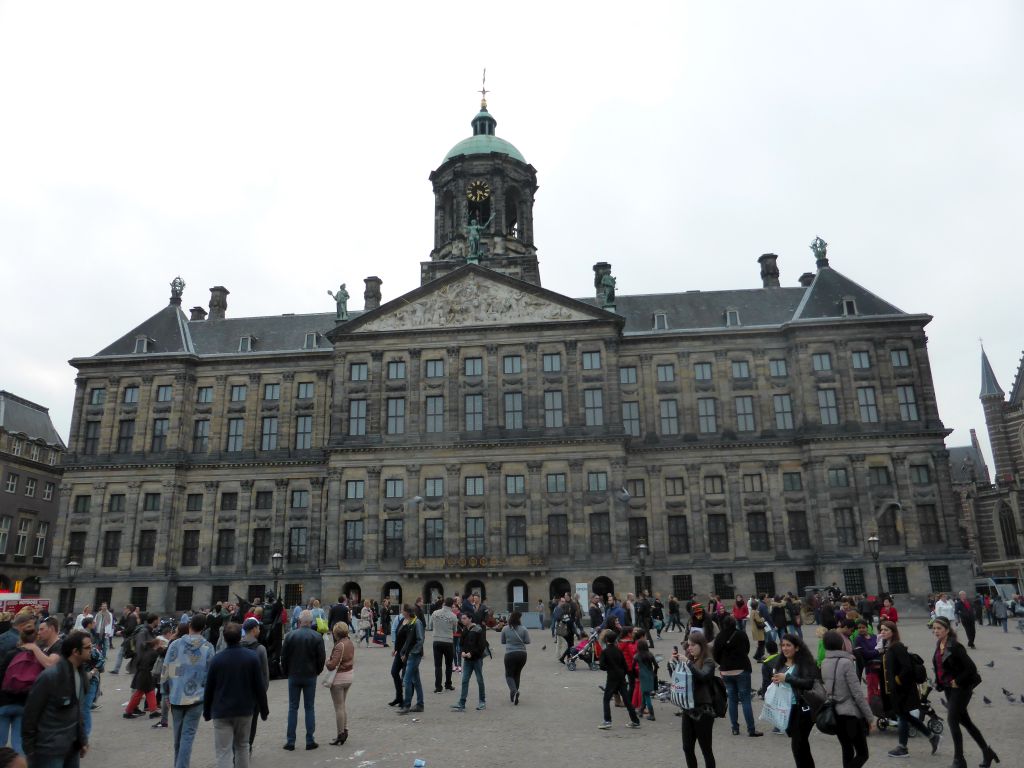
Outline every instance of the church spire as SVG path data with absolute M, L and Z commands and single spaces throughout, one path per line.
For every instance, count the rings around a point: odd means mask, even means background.
M 982 367 L 982 386 L 979 398 L 993 397 L 1004 398 L 1004 393 L 999 385 L 983 346 L 981 359 Z

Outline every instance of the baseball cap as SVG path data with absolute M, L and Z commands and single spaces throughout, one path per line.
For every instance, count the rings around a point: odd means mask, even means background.
M 255 628 L 260 626 L 260 621 L 254 617 L 250 617 L 244 621 L 242 626 L 244 631 L 249 631 Z

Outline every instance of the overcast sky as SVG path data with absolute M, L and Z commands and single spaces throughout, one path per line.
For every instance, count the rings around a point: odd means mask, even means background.
M 940 409 L 954 445 L 968 442 L 971 426 L 987 441 L 978 397 L 980 336 L 1005 391 L 1010 389 L 1023 346 L 1020 260 L 1024 255 L 1024 4 L 1018 2 L 702 3 L 186 3 L 25 2 L 0 2 L 0 243 L 4 314 L 0 386 L 48 406 L 60 433 L 68 435 L 75 386 L 68 358 L 93 354 L 165 305 L 175 274 L 187 281 L 183 306 L 207 305 L 213 284 L 230 288 L 228 316 L 332 311 L 326 290 L 346 281 L 359 309 L 364 276 L 382 276 L 384 301 L 414 288 L 432 245 L 433 198 L 427 175 L 470 130 L 484 66 L 498 135 L 514 143 L 539 173 L 534 229 L 545 287 L 576 297 L 592 293 L 592 263 L 611 261 L 621 294 L 760 286 L 758 255 L 777 252 L 784 286 L 814 266 L 808 245 L 817 234 L 829 242 L 831 265 L 908 312 L 930 312 L 929 346 Z

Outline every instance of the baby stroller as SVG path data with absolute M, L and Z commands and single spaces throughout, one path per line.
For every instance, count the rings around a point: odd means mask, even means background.
M 937 735 L 944 732 L 944 722 L 929 701 L 930 694 L 934 689 L 927 683 L 919 685 L 920 708 L 915 711 L 916 715 L 932 733 Z M 877 718 L 876 724 L 879 730 L 883 731 L 895 724 L 899 717 L 892 713 L 888 713 Z M 912 738 L 919 733 L 912 727 L 909 732 Z
M 598 632 L 592 632 L 590 636 L 582 640 L 574 646 L 573 650 L 568 657 L 566 661 L 566 666 L 569 671 L 575 671 L 578 662 L 586 663 L 592 671 L 598 669 L 597 661 L 596 657 L 600 650 L 598 643 Z

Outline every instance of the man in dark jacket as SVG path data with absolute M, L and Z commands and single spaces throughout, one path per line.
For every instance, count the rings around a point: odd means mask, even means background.
M 955 604 L 955 614 L 964 629 L 968 643 L 967 644 L 969 648 L 975 648 L 974 642 L 976 633 L 975 617 L 973 607 L 964 591 L 960 591 Z
M 87 633 L 75 631 L 62 644 L 60 661 L 40 674 L 28 695 L 22 725 L 22 745 L 34 768 L 50 768 L 59 764 L 73 768 L 78 765 L 78 759 L 85 756 L 88 750 L 88 737 L 85 733 L 82 704 L 88 686 L 83 666 L 90 660 L 92 652 L 92 639 Z
M 332 630 L 336 623 L 341 622 L 351 624 L 351 614 L 346 597 L 343 595 L 338 597 L 338 603 L 331 606 L 327 619 L 329 628 Z
M 460 615 L 460 622 L 462 626 L 461 647 L 462 664 L 463 668 L 460 701 L 451 708 L 455 710 L 464 712 L 467 698 L 470 679 L 475 672 L 477 678 L 479 703 L 476 710 L 484 710 L 486 706 L 485 686 L 482 671 L 483 657 L 487 649 L 486 628 L 473 622 L 471 614 L 467 612 Z
M 258 711 L 264 722 L 269 714 L 267 698 L 260 661 L 255 652 L 240 646 L 241 626 L 231 623 L 224 627 L 222 633 L 226 646 L 221 652 L 215 655 L 210 665 L 204 691 L 203 716 L 206 721 L 213 720 L 216 759 L 218 768 L 249 768 L 249 735 L 253 714 Z
M 298 628 L 285 637 L 281 655 L 281 669 L 288 679 L 289 705 L 285 749 L 291 751 L 295 748 L 298 709 L 300 694 L 304 705 L 307 750 L 317 749 L 318 745 L 314 740 L 315 724 L 314 701 L 317 677 L 323 669 L 326 661 L 324 641 L 320 634 L 311 628 L 313 619 L 311 610 L 302 610 L 299 616 Z
M 117 623 L 117 632 L 121 635 L 122 639 L 114 666 L 110 673 L 118 675 L 125 656 L 126 648 L 129 642 L 129 639 L 134 632 L 138 625 L 138 621 L 136 617 L 134 606 L 129 604 L 125 606 L 123 614 Z
M 615 694 L 620 694 L 624 702 L 631 721 L 629 727 L 638 728 L 640 723 L 628 691 L 626 662 L 622 652 L 617 646 L 618 634 L 615 630 L 609 630 L 605 637 L 605 645 L 599 657 L 599 667 L 606 671 L 606 682 L 604 687 L 603 706 L 604 721 L 599 727 L 604 730 L 612 728 L 610 703 Z

